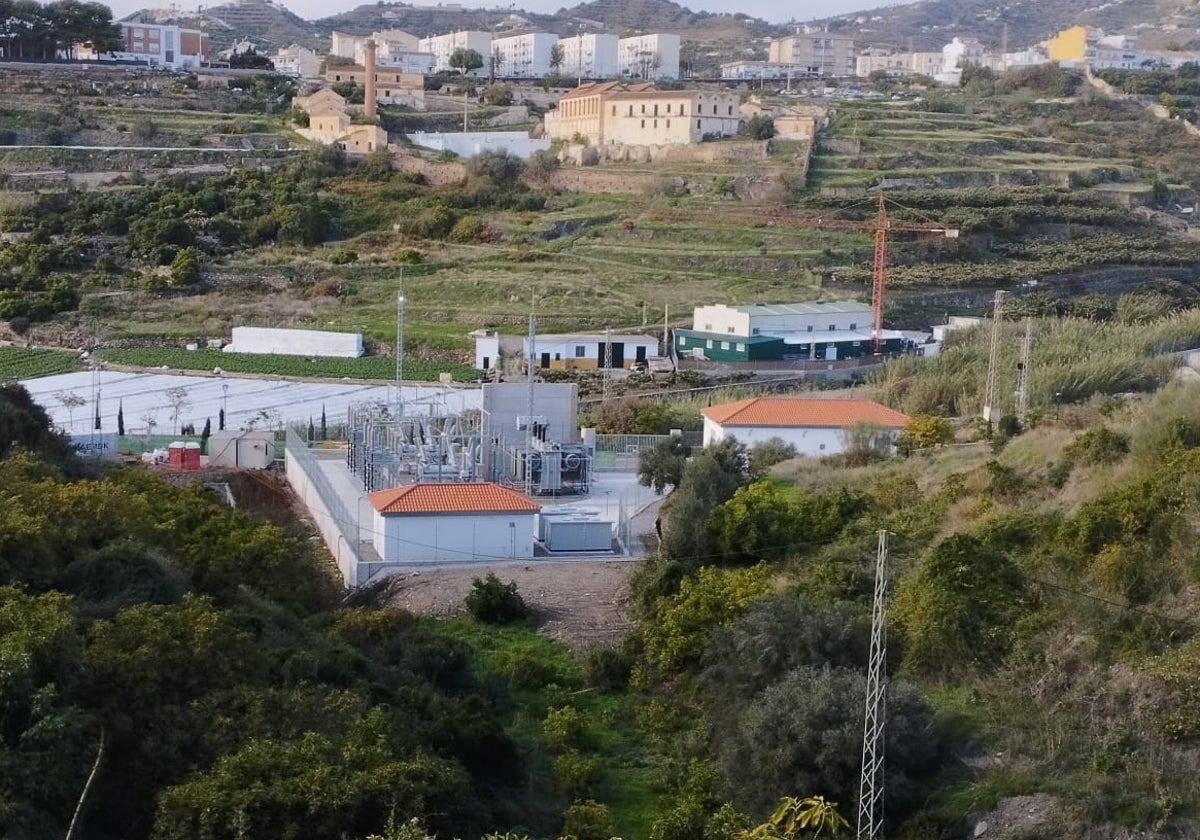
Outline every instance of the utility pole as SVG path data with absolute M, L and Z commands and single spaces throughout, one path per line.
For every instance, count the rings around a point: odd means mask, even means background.
M 997 382 L 998 366 L 1001 340 L 1003 331 L 1003 309 L 1006 292 L 999 290 L 995 292 L 994 302 L 993 317 L 988 366 L 983 411 L 983 418 L 988 424 L 999 420 L 999 412 Z
M 610 328 L 606 326 L 605 333 L 604 354 L 602 376 L 602 403 L 608 403 L 610 392 L 610 384 L 612 364 L 612 348 Z
M 1025 317 L 1025 332 L 1022 344 L 1021 356 L 1018 365 L 1017 414 L 1023 428 L 1028 425 L 1028 408 L 1029 396 L 1028 391 L 1032 341 L 1032 329 L 1033 321 L 1032 317 Z
M 403 367 L 403 328 L 405 299 L 401 293 L 397 295 L 397 333 L 395 353 L 396 357 L 396 368 L 395 379 L 397 399 L 397 417 L 403 417 L 404 412 L 402 387 Z
M 531 312 L 529 316 L 529 329 L 528 336 L 529 346 L 527 362 L 527 406 L 525 456 L 524 468 L 525 492 L 527 496 L 531 494 L 533 435 L 533 428 L 535 404 L 535 369 L 534 360 L 536 356 L 536 319 L 533 311 L 533 299 L 531 295 Z
M 866 691 L 862 755 L 862 766 L 857 831 L 858 840 L 876 840 L 883 837 L 884 767 L 886 708 L 886 601 L 887 585 L 888 531 L 879 530 L 869 659 Z

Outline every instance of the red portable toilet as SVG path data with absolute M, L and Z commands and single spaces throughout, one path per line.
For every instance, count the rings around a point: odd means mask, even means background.
M 178 441 L 168 444 L 168 466 L 173 469 L 184 469 L 184 442 Z
M 195 442 L 186 442 L 184 446 L 182 454 L 182 469 L 187 470 L 199 470 L 201 466 L 201 448 L 199 443 Z

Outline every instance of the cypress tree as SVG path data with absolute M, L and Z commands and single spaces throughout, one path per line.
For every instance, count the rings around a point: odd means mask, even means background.
M 327 440 L 327 424 L 325 407 L 323 403 L 320 424 L 320 440 Z
M 125 427 L 123 413 L 123 402 L 120 401 L 117 418 L 117 430 L 119 436 L 125 436 Z
M 219 411 L 219 430 L 225 430 L 225 411 L 223 407 Z

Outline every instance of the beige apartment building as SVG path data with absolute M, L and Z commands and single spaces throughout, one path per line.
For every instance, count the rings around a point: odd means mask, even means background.
M 854 38 L 823 32 L 814 32 L 793 35 L 775 39 L 771 42 L 769 50 L 769 62 L 797 66 L 799 70 L 816 76 L 853 77 L 856 72 L 856 53 Z
M 649 83 L 627 85 L 615 82 L 585 84 L 561 98 L 556 109 L 546 114 L 545 123 L 546 134 L 553 139 L 572 140 L 582 138 L 589 145 L 619 145 L 642 146 L 693 144 L 706 140 L 735 135 L 740 128 L 739 95 L 730 92 L 702 90 L 664 91 Z

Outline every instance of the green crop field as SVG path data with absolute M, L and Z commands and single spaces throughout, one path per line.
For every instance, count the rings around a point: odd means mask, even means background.
M 0 381 L 22 380 L 75 371 L 79 368 L 75 353 L 67 351 L 46 350 L 7 346 L 0 346 Z
M 357 358 L 329 358 L 281 355 L 235 354 L 214 350 L 189 351 L 182 348 L 136 348 L 105 350 L 97 354 L 105 361 L 117 364 L 150 368 L 166 368 L 182 370 L 211 370 L 218 368 L 231 373 L 252 373 L 297 378 L 343 378 L 373 380 L 395 380 L 395 363 L 393 359 L 375 356 Z M 463 364 L 414 360 L 405 363 L 403 373 L 406 380 L 435 381 L 441 373 L 450 373 L 456 381 L 470 381 L 478 377 L 478 372 Z

